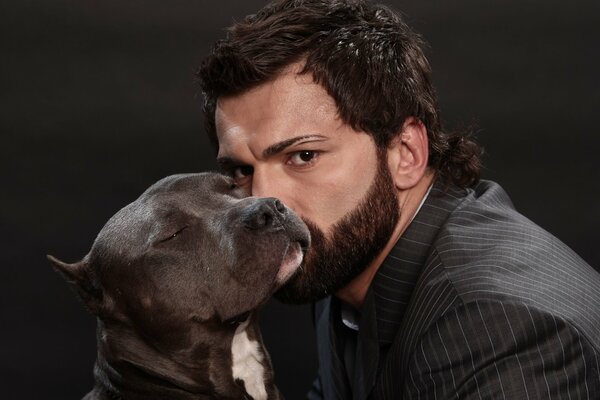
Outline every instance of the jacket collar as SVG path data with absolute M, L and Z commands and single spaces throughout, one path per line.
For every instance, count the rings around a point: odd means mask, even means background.
M 360 320 L 354 386 L 355 398 L 366 399 L 376 382 L 380 359 L 385 357 L 390 344 L 394 341 L 422 268 L 429 256 L 431 247 L 440 229 L 454 209 L 462 202 L 468 191 L 452 186 L 447 187 L 436 181 L 425 201 L 404 233 L 383 262 L 375 276 L 364 302 Z
M 379 269 L 367 293 L 360 318 L 355 363 L 356 367 L 352 384 L 354 396 L 350 396 L 347 387 L 340 387 L 340 376 L 333 380 L 333 369 L 343 368 L 343 362 L 338 358 L 340 342 L 333 327 L 342 325 L 339 300 L 333 297 L 329 297 L 317 303 L 315 319 L 318 333 L 318 344 L 323 390 L 326 398 L 343 398 L 366 399 L 376 383 L 380 362 L 397 333 L 419 275 L 439 230 L 451 213 L 461 202 L 469 191 L 452 186 L 446 186 L 436 181 L 424 203 Z
M 376 313 L 378 341 L 383 347 L 392 343 L 400 325 L 423 265 L 430 253 L 430 249 L 441 227 L 445 222 L 450 214 L 465 196 L 467 192 L 456 187 L 445 187 L 437 181 L 431 189 L 427 198 L 409 226 L 385 259 L 374 278 L 370 288 L 373 293 L 374 301 L 370 310 L 363 308 L 363 312 Z

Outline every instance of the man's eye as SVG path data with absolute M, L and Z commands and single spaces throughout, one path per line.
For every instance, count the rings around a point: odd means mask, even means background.
M 299 151 L 292 154 L 289 159 L 288 163 L 297 166 L 305 166 L 310 164 L 314 162 L 317 158 L 319 154 L 317 151 Z
M 239 166 L 232 169 L 232 177 L 235 179 L 241 179 L 249 176 L 252 175 L 253 171 L 253 167 L 249 166 Z

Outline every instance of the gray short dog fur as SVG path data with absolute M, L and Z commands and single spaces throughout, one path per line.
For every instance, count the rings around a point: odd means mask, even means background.
M 309 242 L 309 233 L 303 222 L 276 199 L 247 197 L 227 177 L 214 173 L 172 175 L 154 184 L 135 201 L 122 209 L 109 220 L 97 237 L 89 253 L 80 262 L 68 264 L 49 256 L 53 265 L 73 285 L 88 309 L 97 316 L 97 359 L 94 369 L 95 387 L 84 399 L 277 399 L 282 398 L 274 384 L 270 360 L 262 342 L 255 312 L 286 279 L 298 269 Z

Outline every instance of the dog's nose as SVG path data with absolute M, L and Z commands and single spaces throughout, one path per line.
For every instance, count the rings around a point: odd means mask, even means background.
M 263 229 L 280 226 L 287 210 L 285 206 L 277 199 L 271 198 L 262 198 L 255 201 L 250 205 L 245 208 L 242 214 L 242 221 L 245 226 L 251 229 Z

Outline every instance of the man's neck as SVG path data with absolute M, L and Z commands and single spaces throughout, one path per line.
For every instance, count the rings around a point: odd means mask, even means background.
M 418 211 L 422 203 L 430 188 L 434 178 L 434 174 L 427 174 L 421 179 L 417 185 L 399 194 L 399 202 L 400 216 L 395 228 L 389 240 L 383 249 L 373 261 L 367 266 L 363 272 L 356 277 L 347 285 L 334 294 L 341 300 L 353 306 L 356 310 L 360 310 L 364 301 L 368 290 L 379 268 L 396 243 L 404 232 Z

